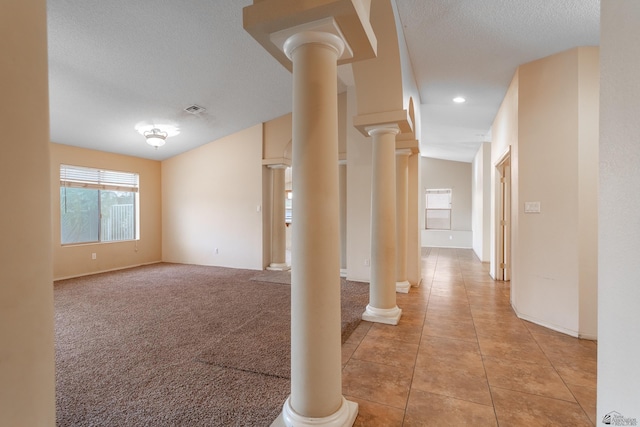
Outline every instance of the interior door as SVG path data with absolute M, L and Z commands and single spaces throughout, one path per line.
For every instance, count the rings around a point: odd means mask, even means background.
M 508 153 L 496 166 L 499 178 L 498 205 L 498 209 L 499 215 L 496 240 L 497 244 L 497 280 L 510 281 L 511 275 L 511 179 L 510 154 Z

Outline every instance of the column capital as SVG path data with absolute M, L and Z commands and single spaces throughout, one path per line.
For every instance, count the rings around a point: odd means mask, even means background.
M 377 41 L 369 19 L 370 11 L 369 0 L 336 0 L 329 2 L 317 0 L 301 2 L 297 0 L 254 0 L 253 4 L 243 9 L 243 28 L 284 66 L 292 72 L 292 63 L 283 49 L 285 41 L 294 34 L 309 31 L 330 32 L 344 40 L 346 48 L 342 54 L 338 56 L 338 64 L 342 64 L 374 58 L 377 51 Z
M 364 136 L 368 136 L 368 129 L 388 125 L 395 125 L 400 130 L 400 134 L 412 133 L 412 124 L 409 116 L 406 110 L 398 110 L 394 111 L 390 111 L 353 116 L 353 126 L 361 132 Z
M 368 135 L 371 136 L 383 134 L 393 134 L 394 136 L 400 133 L 400 129 L 398 125 L 394 123 L 387 123 L 381 124 L 376 125 L 368 126 L 364 128 Z
M 413 154 L 411 149 L 396 149 L 395 153 L 397 157 L 398 156 L 409 156 L 412 154 Z
M 345 43 L 343 39 L 333 33 L 316 31 L 303 31 L 295 34 L 287 38 L 283 46 L 283 49 L 287 57 L 291 60 L 294 51 L 300 46 L 308 44 L 319 44 L 330 48 L 336 53 L 336 58 L 340 58 L 345 50 Z

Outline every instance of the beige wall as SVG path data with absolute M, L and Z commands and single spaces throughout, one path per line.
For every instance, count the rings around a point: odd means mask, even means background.
M 459 162 L 423 157 L 421 169 L 421 184 L 422 192 L 421 197 L 425 198 L 425 189 L 452 189 L 451 230 L 425 230 L 424 209 L 421 216 L 422 239 L 422 246 L 472 248 L 471 220 L 472 216 L 472 163 Z
M 510 153 L 511 171 L 511 185 L 512 191 L 511 198 L 512 203 L 511 218 L 511 254 L 512 270 L 517 268 L 518 238 L 517 215 L 515 214 L 519 205 L 518 192 L 513 190 L 518 188 L 518 105 L 519 83 L 519 73 L 517 69 L 492 125 L 491 162 L 491 220 L 490 243 L 490 273 L 493 278 L 497 278 L 497 256 L 496 235 L 499 225 L 500 217 L 495 213 L 499 211 L 498 200 L 495 195 L 500 192 L 499 174 L 495 166 L 506 155 Z M 511 301 L 513 305 L 515 294 L 511 292 Z
M 490 228 L 491 223 L 490 219 L 491 205 L 491 143 L 483 143 L 476 154 L 472 166 L 472 220 L 473 242 L 473 250 L 482 262 L 489 262 L 490 256 Z
M 291 156 L 292 126 L 292 114 L 290 113 L 264 123 L 263 126 L 263 158 L 266 164 L 291 164 Z
M 262 266 L 265 268 L 270 265 L 271 261 L 272 234 L 272 220 L 273 198 L 273 173 L 272 169 L 262 165 L 262 228 L 263 232 L 262 243 Z
M 640 81 L 638 77 L 640 62 L 640 2 L 634 0 L 603 1 L 601 5 L 601 66 L 599 174 L 599 254 L 598 265 L 599 285 L 598 304 L 599 316 L 597 420 L 602 420 L 605 415 L 615 410 L 624 417 L 640 420 L 640 365 L 637 358 L 640 353 L 640 311 L 637 306 L 640 299 L 640 263 L 637 258 L 640 253 L 640 162 L 640 144 L 638 140 L 640 133 Z
M 597 313 L 597 303 L 598 269 L 597 265 L 598 237 L 598 191 L 599 155 L 598 151 L 599 137 L 599 81 L 600 77 L 599 48 L 592 47 L 579 49 L 579 67 L 578 71 L 579 97 L 578 112 L 579 116 L 578 179 L 579 203 L 578 243 L 579 255 L 579 330 L 582 337 L 595 338 L 598 330 Z
M 419 285 L 422 279 L 421 238 L 421 219 L 421 213 L 420 202 L 421 196 L 420 179 L 421 156 L 419 152 L 411 155 L 408 160 L 408 172 L 409 176 L 408 181 L 408 211 L 407 266 L 407 278 L 411 285 L 415 286 Z
M 339 159 L 343 160 L 346 159 L 347 151 L 347 127 L 351 126 L 348 114 L 347 113 L 347 91 L 339 94 L 337 99 L 338 103 L 338 145 Z
M 516 310 L 520 315 L 537 322 L 576 334 L 578 330 L 578 205 L 578 55 L 576 49 L 520 66 L 519 72 L 519 185 L 517 189 L 521 205 L 516 209 L 519 223 L 519 245 L 518 268 L 513 270 L 513 284 L 512 291 L 518 294 Z M 541 214 L 524 214 L 523 203 L 537 201 L 541 203 Z
M 597 179 L 598 48 L 577 48 L 523 65 L 519 69 L 493 125 L 492 161 L 494 165 L 510 145 L 511 149 L 512 210 L 512 280 L 511 293 L 512 305 L 520 317 L 571 335 L 592 338 L 597 336 L 596 299 L 596 239 L 597 221 L 595 183 Z M 540 202 L 541 213 L 524 213 L 524 202 Z M 496 215 L 494 202 L 492 238 L 495 245 Z M 493 252 L 491 271 L 495 273 L 495 256 Z M 498 190 L 494 168 L 494 191 Z
M 371 185 L 372 163 L 372 147 L 370 139 L 363 136 L 352 124 L 352 118 L 357 115 L 355 88 L 349 87 L 347 95 L 348 124 L 347 129 L 347 223 L 347 279 L 368 282 L 370 278 L 370 266 L 364 262 L 370 262 L 371 252 Z
M 192 150 L 162 162 L 162 258 L 165 262 L 188 263 L 262 270 L 263 266 L 263 228 L 262 207 L 263 173 L 262 160 L 263 128 L 260 124 Z
M 376 58 L 352 63 L 354 77 L 358 89 L 357 96 L 357 111 L 355 115 L 393 111 L 398 111 L 404 108 L 402 77 L 398 39 L 392 5 L 390 0 L 380 0 L 372 3 L 370 20 L 378 41 Z
M 55 279 L 71 277 L 152 263 L 161 261 L 162 228 L 161 195 L 161 162 L 52 143 L 50 147 L 51 151 L 51 201 L 53 237 L 52 247 Z M 73 245 L 60 245 L 60 178 L 59 169 L 61 164 L 137 173 L 140 180 L 139 196 L 140 208 L 140 239 L 132 241 Z M 92 253 L 96 253 L 96 260 L 92 259 Z
M 36 0 L 8 0 L 0 3 L 0 116 L 2 120 L 2 150 L 0 156 L 0 188 L 3 202 L 0 214 L 0 422 L 3 426 L 55 426 L 54 319 L 53 309 L 49 167 L 49 130 L 46 15 L 46 2 Z

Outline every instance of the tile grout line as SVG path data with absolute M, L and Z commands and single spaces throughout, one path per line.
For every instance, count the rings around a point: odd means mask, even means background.
M 420 333 L 420 337 L 418 341 L 418 346 L 414 360 L 413 368 L 411 378 L 409 385 L 409 389 L 406 402 L 402 420 L 402 425 L 404 425 L 406 419 L 408 408 L 408 403 L 412 393 L 413 386 L 413 382 L 415 377 L 415 373 L 417 368 L 417 359 L 420 352 L 420 348 L 424 331 L 424 327 L 426 319 L 426 315 L 428 308 L 431 296 L 433 277 L 432 277 L 429 286 L 427 301 L 425 309 L 425 314 L 422 318 L 422 325 Z M 431 254 L 431 250 L 427 256 L 427 258 Z M 435 276 L 435 267 L 433 274 Z M 436 265 L 437 267 L 437 260 Z
M 575 395 L 575 394 L 569 386 L 566 381 L 557 369 L 556 366 L 544 350 L 538 341 L 535 336 L 523 322 L 524 325 L 527 330 L 538 347 L 545 356 L 549 362 L 549 363 L 554 371 L 558 376 L 564 385 L 571 394 L 574 399 L 576 404 L 580 407 L 584 414 L 592 425 L 596 425 L 591 421 L 591 419 L 586 411 L 586 410 Z M 556 400 L 562 400 L 561 398 Z
M 500 425 L 494 400 L 491 385 L 489 384 L 487 372 L 485 364 L 485 359 L 480 346 L 478 338 L 478 332 L 475 323 L 475 319 L 473 315 L 473 311 L 471 309 L 471 304 L 469 303 L 469 299 L 467 291 L 467 279 L 465 275 L 461 270 L 462 279 L 465 290 L 465 296 L 467 300 L 467 304 L 469 305 L 469 310 L 471 314 L 472 323 L 474 328 L 474 332 L 476 336 L 476 341 L 482 364 L 485 376 L 485 379 L 489 393 L 490 398 L 497 427 L 501 426 Z

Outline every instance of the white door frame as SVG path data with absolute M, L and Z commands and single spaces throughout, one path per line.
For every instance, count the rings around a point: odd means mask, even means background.
M 496 253 L 495 274 L 496 280 L 511 281 L 511 225 L 512 221 L 511 214 L 511 146 L 507 150 L 498 160 L 495 164 L 496 172 L 496 208 L 495 249 Z

